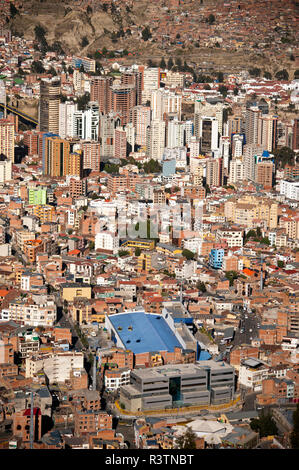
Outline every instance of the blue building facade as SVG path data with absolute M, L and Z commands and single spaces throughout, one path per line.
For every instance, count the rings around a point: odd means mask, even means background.
M 224 249 L 212 249 L 209 256 L 209 263 L 212 268 L 217 269 L 221 269 L 224 255 Z

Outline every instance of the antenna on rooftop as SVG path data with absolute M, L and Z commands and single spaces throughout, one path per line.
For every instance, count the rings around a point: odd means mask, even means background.
M 34 412 L 34 404 L 33 391 L 31 391 L 31 401 L 30 418 L 30 449 L 33 449 L 34 431 L 34 424 L 33 420 Z

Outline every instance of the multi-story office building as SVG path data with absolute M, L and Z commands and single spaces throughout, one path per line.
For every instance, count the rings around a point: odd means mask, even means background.
M 111 110 L 109 109 L 110 103 L 110 88 L 113 83 L 113 78 L 109 76 L 95 76 L 91 78 L 91 85 L 90 100 L 98 103 L 100 113 L 107 114 Z
M 201 143 L 201 152 L 202 154 L 213 152 L 219 148 L 219 139 L 218 120 L 215 118 L 202 116 L 200 122 L 200 135 L 199 135 Z
M 206 162 L 206 183 L 209 187 L 214 186 L 221 186 L 223 183 L 223 159 L 221 158 L 209 158 Z
M 99 112 L 99 108 L 97 102 L 89 102 L 86 110 L 82 111 L 75 111 L 73 115 L 73 135 L 81 139 L 86 140 L 91 140 L 98 141 L 99 133 L 99 119 L 100 121 Z
M 81 144 L 81 148 L 83 152 L 83 169 L 89 169 L 97 171 L 101 170 L 100 169 L 100 143 L 98 142 L 91 141 L 87 142 L 82 142 Z
M 135 129 L 136 140 L 136 144 L 144 148 L 146 145 L 147 128 L 150 126 L 151 116 L 151 107 L 139 105 L 132 108 L 130 115 L 130 119 Z
M 5 183 L 6 181 L 10 181 L 12 178 L 12 160 L 8 159 L 5 158 L 0 155 L 0 183 Z
M 245 124 L 245 128 L 246 140 L 247 144 L 258 144 L 258 134 L 259 120 L 261 116 L 261 111 L 257 106 L 253 106 L 246 110 Z
M 271 189 L 273 185 L 273 177 L 275 169 L 274 163 L 272 162 L 262 162 L 264 161 L 257 163 L 256 168 L 256 177 L 255 182 L 263 186 L 264 189 Z
M 77 111 L 77 104 L 76 104 L 72 102 L 66 102 L 64 103 L 60 103 L 59 106 L 59 136 L 62 138 L 73 137 L 75 136 L 74 129 L 74 115 Z
M 115 129 L 121 125 L 121 117 L 119 113 L 112 113 L 112 112 L 107 115 L 100 115 L 100 131 L 101 145 L 100 152 L 101 156 L 110 157 L 114 157 L 114 139 Z
M 126 131 L 121 127 L 119 127 L 115 129 L 114 142 L 114 157 L 117 158 L 121 159 L 125 159 L 127 155 L 127 136 Z
M 147 153 L 151 159 L 161 161 L 163 154 L 165 146 L 165 122 L 157 119 L 152 121 L 150 126 L 148 129 L 148 138 Z
M 272 150 L 276 148 L 277 144 L 277 116 L 261 115 L 258 120 L 258 136 L 257 141 L 258 145 L 262 146 L 264 150 L 268 150 L 266 151 L 272 152 Z
M 2 154 L 9 160 L 13 163 L 14 161 L 14 124 L 10 121 L 6 119 L 0 119 L 0 155 Z
M 136 89 L 135 85 L 131 84 L 126 85 L 120 84 L 115 84 L 110 87 L 110 111 L 116 112 L 120 114 L 121 120 L 121 125 L 126 125 L 130 120 L 130 111 L 136 104 Z
M 235 183 L 244 179 L 244 165 L 241 159 L 237 158 L 236 158 L 232 160 L 231 159 L 229 166 L 230 170 L 229 171 L 228 183 Z
M 298 151 L 299 149 L 299 119 L 297 118 L 298 119 L 294 119 L 293 130 L 292 147 L 292 148 L 294 151 Z
M 142 104 L 146 104 L 147 102 L 151 100 L 151 92 L 160 88 L 160 68 L 146 68 L 143 73 L 143 79 L 142 100 Z
M 229 365 L 223 362 L 218 363 L 212 360 L 207 361 L 201 361 L 195 364 L 181 364 L 161 366 L 149 369 L 139 369 L 131 371 L 130 384 L 125 386 L 120 386 L 120 401 L 125 407 L 125 409 L 132 412 L 137 411 L 156 410 L 176 407 L 180 406 L 221 404 L 230 402 L 234 397 L 234 369 Z
M 67 174 L 70 151 L 70 142 L 55 136 L 50 137 L 46 137 L 45 142 L 45 151 L 43 157 L 43 174 L 55 177 L 65 176 Z
M 40 89 L 40 94 L 39 117 L 39 130 L 42 132 L 51 132 L 57 134 L 59 133 L 59 115 L 60 93 L 60 81 L 56 79 L 48 80 L 41 80 Z

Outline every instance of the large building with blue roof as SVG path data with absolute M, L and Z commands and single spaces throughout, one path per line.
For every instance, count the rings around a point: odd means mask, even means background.
M 177 334 L 169 326 L 163 317 L 158 314 L 146 313 L 143 311 L 135 312 L 123 313 L 106 316 L 106 320 L 105 325 L 117 347 L 130 349 L 135 355 L 150 352 L 161 352 L 163 351 L 174 352 L 175 348 L 180 348 L 184 349 L 184 345 Z

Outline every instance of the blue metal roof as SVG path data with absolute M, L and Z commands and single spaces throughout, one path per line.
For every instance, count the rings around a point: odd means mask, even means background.
M 153 351 L 168 351 L 173 352 L 175 347 L 183 347 L 179 342 L 175 335 L 161 315 L 145 313 L 146 312 L 133 312 L 131 313 L 126 313 L 110 315 L 109 318 L 116 332 L 120 338 L 125 348 L 129 349 L 135 354 Z

